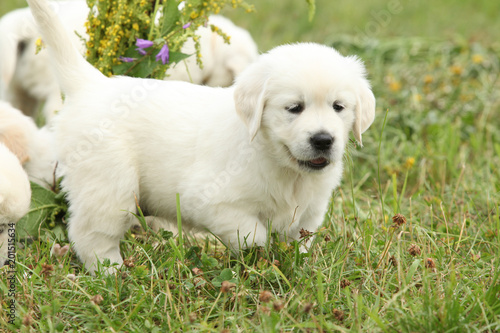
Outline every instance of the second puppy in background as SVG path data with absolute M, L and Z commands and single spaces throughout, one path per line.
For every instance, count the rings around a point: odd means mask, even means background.
M 47 50 L 42 49 L 37 55 L 35 41 L 41 37 L 28 7 L 9 12 L 0 19 L 0 99 L 8 102 L 28 116 L 33 116 L 43 103 L 42 112 L 47 121 L 54 115 L 55 111 L 60 110 L 62 105 L 61 91 L 51 68 Z M 85 1 L 55 1 L 51 3 L 53 9 L 61 19 L 65 28 L 70 31 L 71 41 L 78 49 L 84 55 L 85 47 L 75 32 L 85 37 L 84 23 L 88 14 L 88 8 Z
M 258 50 L 256 45 L 248 31 L 237 26 L 231 20 L 219 15 L 213 15 L 209 17 L 208 24 L 216 26 L 230 37 L 230 44 L 225 43 L 222 37 L 211 31 L 210 27 L 200 27 L 196 32 L 200 37 L 200 43 L 202 56 L 203 68 L 200 68 L 196 63 L 196 57 L 192 56 L 179 63 L 168 71 L 168 80 L 177 80 L 206 85 L 214 87 L 218 86 L 223 87 L 230 86 L 233 82 L 236 76 L 239 74 L 258 57 Z M 182 52 L 188 54 L 193 54 L 195 51 L 193 39 L 188 39 L 182 48 Z

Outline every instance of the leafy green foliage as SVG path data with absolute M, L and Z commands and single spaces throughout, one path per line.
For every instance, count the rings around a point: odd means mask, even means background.
M 161 35 L 164 36 L 170 34 L 174 30 L 176 26 L 176 22 L 180 20 L 181 16 L 181 13 L 178 8 L 178 3 L 175 1 L 167 1 L 163 9 L 162 21 L 161 30 Z
M 16 236 L 19 240 L 32 237 L 37 237 L 44 234 L 45 230 L 49 229 L 56 234 L 59 239 L 65 239 L 64 230 L 62 224 L 61 217 L 67 210 L 67 205 L 61 192 L 57 194 L 35 183 L 31 182 L 32 198 L 30 209 L 27 215 L 22 218 L 16 225 Z

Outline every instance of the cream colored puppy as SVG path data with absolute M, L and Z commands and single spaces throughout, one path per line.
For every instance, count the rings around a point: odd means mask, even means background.
M 17 108 L 23 111 L 26 115 L 33 116 L 43 102 L 45 103 L 42 111 L 47 120 L 51 119 L 55 111 L 60 110 L 62 106 L 61 92 L 54 74 L 49 65 L 50 61 L 47 51 L 43 49 L 36 55 L 35 42 L 40 35 L 28 8 L 14 10 L 3 16 L 0 20 L 0 99 L 7 101 Z M 84 23 L 87 17 L 88 9 L 85 1 L 52 1 L 51 6 L 61 19 L 65 28 L 71 31 L 71 41 L 79 50 L 82 54 L 86 51 L 83 44 L 74 31 L 85 37 Z
M 6 146 L 0 143 L 0 267 L 4 264 L 6 260 L 14 259 L 15 239 L 15 224 L 28 212 L 31 198 L 31 192 L 29 180 L 18 159 Z
M 261 56 L 237 78 L 235 86 L 228 88 L 213 88 L 185 83 L 123 77 L 107 78 L 85 61 L 71 44 L 68 35 L 46 0 L 28 0 L 49 49 L 61 86 L 67 97 L 64 109 L 54 120 L 62 183 L 70 204 L 69 236 L 79 257 L 93 273 L 99 260 L 108 259 L 113 263 L 122 263 L 119 247 L 120 240 L 135 218 L 130 212 L 136 212 L 135 196 L 143 209 L 153 215 L 172 220 L 176 217 L 176 194 L 179 193 L 183 223 L 192 227 L 211 230 L 233 249 L 265 244 L 269 230 L 278 231 L 289 240 L 298 239 L 301 228 L 314 232 L 321 225 L 332 191 L 340 184 L 344 149 L 351 129 L 361 144 L 361 135 L 372 123 L 375 113 L 375 98 L 366 79 L 364 66 L 356 57 L 344 57 L 330 47 L 309 43 L 280 46 Z
M 200 68 L 196 63 L 196 57 L 192 56 L 177 64 L 168 71 L 168 80 L 177 80 L 195 83 L 196 84 L 203 84 L 214 87 L 223 87 L 230 86 L 233 82 L 236 76 L 239 74 L 258 57 L 258 51 L 257 46 L 248 31 L 237 26 L 231 20 L 219 15 L 213 15 L 209 17 L 208 24 L 216 26 L 222 31 L 230 37 L 230 44 L 225 43 L 221 36 L 213 32 L 209 26 L 205 27 L 200 27 L 196 32 L 200 38 L 199 40 L 201 49 L 203 68 Z M 182 48 L 182 52 L 188 54 L 195 54 L 195 47 L 192 39 L 188 39 Z
M 14 108 L 8 103 L 0 101 L 0 142 L 7 146 L 18 158 L 21 163 L 28 174 L 31 181 L 35 182 L 42 186 L 49 188 L 53 187 L 55 183 L 55 173 L 56 163 L 55 148 L 53 140 L 53 134 L 47 126 L 39 130 L 31 118 L 22 114 L 22 112 Z
M 41 36 L 35 25 L 29 7 L 10 12 L 0 19 L 0 99 L 8 101 L 28 115 L 32 116 L 42 102 L 44 102 L 43 113 L 46 119 L 51 119 L 56 111 L 62 108 L 61 92 L 56 79 L 49 65 L 50 61 L 47 50 L 43 49 L 36 55 L 35 48 L 35 40 Z M 235 76 L 256 59 L 258 54 L 256 45 L 249 33 L 245 30 L 236 26 L 229 20 L 221 16 L 216 15 L 209 18 L 209 24 L 214 24 L 231 37 L 231 44 L 226 44 L 221 36 L 211 31 L 210 27 L 200 27 L 197 32 L 200 37 L 201 51 L 204 65 L 202 70 L 196 63 L 196 57 L 192 56 L 175 66 L 169 73 L 168 80 L 180 80 L 213 86 L 228 86 L 232 84 Z M 85 48 L 77 33 L 81 36 L 87 37 L 84 26 L 89 10 L 85 1 L 75 0 L 73 1 L 50 1 L 51 5 L 63 23 L 66 30 L 70 31 L 72 43 L 76 46 L 81 54 L 85 54 Z M 189 54 L 195 53 L 194 42 L 190 38 L 183 47 L 182 52 Z

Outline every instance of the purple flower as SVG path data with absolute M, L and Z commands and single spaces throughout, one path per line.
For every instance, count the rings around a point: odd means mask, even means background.
M 144 55 L 148 54 L 147 53 L 144 49 L 140 48 L 136 48 L 136 50 L 139 54 Z
M 187 29 L 189 26 L 190 28 L 191 22 L 189 22 L 185 24 L 181 27 L 184 29 Z
M 136 60 L 136 58 L 126 57 L 120 56 L 119 59 L 120 61 L 127 62 L 127 63 L 132 62 Z
M 143 39 L 136 39 L 136 46 L 141 49 L 148 48 L 154 45 L 155 44 L 151 41 Z
M 156 56 L 156 61 L 159 61 L 161 58 L 162 63 L 165 64 L 169 62 L 169 50 L 168 45 L 169 44 L 165 43 L 158 54 Z
M 139 54 L 144 55 L 148 54 L 147 53 L 147 52 L 143 49 L 148 48 L 154 45 L 155 44 L 151 41 L 143 39 L 136 39 L 136 46 L 139 48 L 136 48 L 136 50 Z

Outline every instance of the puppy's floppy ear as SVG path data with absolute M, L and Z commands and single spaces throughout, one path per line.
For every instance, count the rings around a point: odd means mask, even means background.
M 361 78 L 361 83 L 359 87 L 357 99 L 357 103 L 355 111 L 355 121 L 353 125 L 353 133 L 356 139 L 362 147 L 362 141 L 361 134 L 366 131 L 373 122 L 375 117 L 375 98 L 373 93 L 367 80 Z
M 265 106 L 266 88 L 268 79 L 263 76 L 260 71 L 252 70 L 251 71 L 245 70 L 236 80 L 236 87 L 234 93 L 235 108 L 238 114 L 246 125 L 248 129 L 250 137 L 250 141 L 252 141 L 256 135 L 260 127 L 264 108 Z

